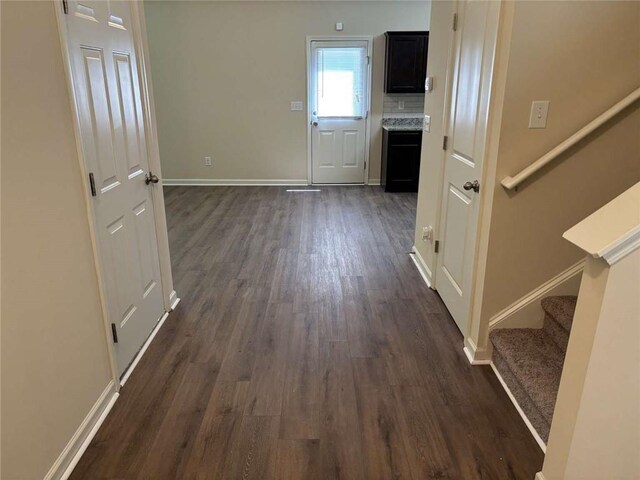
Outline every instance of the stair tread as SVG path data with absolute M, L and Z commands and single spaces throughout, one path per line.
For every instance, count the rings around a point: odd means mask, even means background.
M 548 334 L 542 329 L 499 329 L 490 332 L 490 338 L 494 348 L 498 351 L 517 380 L 543 415 L 547 422 L 551 423 L 564 360 L 564 354 L 557 346 Z
M 541 300 L 541 305 L 546 314 L 558 323 L 568 332 L 570 331 L 575 311 L 577 300 L 577 296 L 549 296 L 551 297 L 546 297 Z

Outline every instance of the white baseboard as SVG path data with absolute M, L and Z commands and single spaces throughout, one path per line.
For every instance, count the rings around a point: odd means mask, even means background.
M 493 371 L 515 407 L 517 411 L 532 434 L 534 438 L 544 453 L 546 453 L 546 445 L 533 426 L 520 406 L 507 385 L 499 372 L 492 361 L 490 364 Z
M 304 179 L 286 180 L 288 179 L 163 179 L 162 183 L 166 186 L 289 186 L 308 185 L 308 181 Z
M 368 185 L 373 186 L 377 186 L 381 185 L 381 179 L 371 179 L 368 181 Z
M 156 335 L 164 323 L 170 312 L 165 312 L 162 316 L 141 348 L 136 355 L 134 359 L 127 369 L 124 373 L 120 380 L 120 387 L 124 386 L 126 382 L 131 375 Z M 172 306 L 172 311 L 178 303 L 180 299 L 178 298 L 176 302 Z
M 540 300 L 547 296 L 558 295 L 577 295 L 579 289 L 581 274 L 584 268 L 585 260 L 583 259 L 530 292 L 492 317 L 489 322 L 489 331 L 498 328 L 541 328 L 544 317 L 544 313 L 540 304 Z
M 169 302 L 171 306 L 171 311 L 175 310 L 176 307 L 180 301 L 180 299 L 177 295 L 177 292 L 174 290 L 170 293 Z
M 109 383 L 74 434 L 43 480 L 66 480 L 71 474 L 81 457 L 84 453 L 113 406 L 119 395 L 116 390 L 114 381 L 112 379 Z
M 464 345 L 463 350 L 469 361 L 471 365 L 487 365 L 491 364 L 491 350 L 483 350 L 479 349 L 474 341 L 470 337 L 466 337 L 464 341 Z
M 426 264 L 418 251 L 414 245 L 410 256 L 419 272 L 422 277 L 429 288 L 432 288 L 432 283 L 431 281 L 432 277 L 432 273 Z

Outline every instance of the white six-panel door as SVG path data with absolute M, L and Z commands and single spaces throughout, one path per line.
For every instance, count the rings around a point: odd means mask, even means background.
M 72 76 L 77 105 L 82 149 L 87 172 L 93 175 L 95 190 L 91 200 L 109 320 L 112 324 L 115 352 L 119 374 L 123 374 L 164 312 L 151 191 L 153 183 L 146 185 L 145 177 L 149 172 L 141 94 L 131 24 L 131 11 L 129 1 L 68 1 L 68 13 L 65 17 L 67 32 L 67 46 L 72 68 Z
M 451 99 L 449 111 L 448 140 L 445 156 L 444 177 L 440 229 L 440 250 L 437 260 L 437 290 L 463 334 L 467 336 L 471 297 L 472 280 L 479 209 L 479 193 L 474 190 L 471 184 L 477 180 L 480 189 L 488 116 L 488 109 L 500 2 L 484 1 L 459 1 L 458 6 L 458 30 L 455 37 Z
M 309 100 L 311 131 L 312 183 L 320 184 L 363 183 L 365 174 L 366 136 L 366 120 L 369 98 L 368 53 L 369 45 L 367 41 L 324 40 L 326 41 L 311 41 L 309 79 Z

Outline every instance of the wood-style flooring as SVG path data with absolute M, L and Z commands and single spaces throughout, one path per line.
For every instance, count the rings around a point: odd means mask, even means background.
M 321 187 L 321 192 L 287 192 L 285 187 L 168 187 L 165 191 L 175 288 L 183 300 L 169 317 L 121 392 L 121 396 L 74 471 L 72 479 L 414 479 L 532 479 L 543 463 L 542 453 L 489 367 L 470 365 L 462 351 L 463 338 L 436 293 L 427 288 L 408 255 L 413 241 L 416 194 L 385 194 L 380 187 Z

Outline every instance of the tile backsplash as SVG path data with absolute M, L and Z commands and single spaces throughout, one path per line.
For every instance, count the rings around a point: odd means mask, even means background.
M 383 104 L 383 114 L 417 114 L 422 115 L 424 112 L 424 94 L 385 94 Z M 399 109 L 399 103 L 400 101 L 404 102 L 404 109 Z

